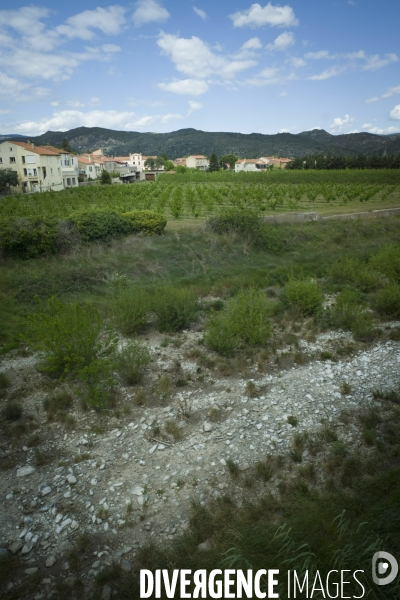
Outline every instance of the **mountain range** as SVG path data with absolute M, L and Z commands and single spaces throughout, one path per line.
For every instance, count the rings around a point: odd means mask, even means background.
M 397 155 L 400 151 L 400 134 L 380 135 L 363 132 L 338 135 L 333 135 L 319 128 L 295 134 L 281 133 L 269 135 L 257 133 L 248 134 L 224 132 L 207 132 L 190 128 L 182 129 L 168 133 L 145 133 L 120 131 L 96 127 L 80 127 L 63 132 L 49 132 L 29 139 L 37 145 L 51 144 L 58 147 L 65 137 L 73 149 L 79 152 L 86 152 L 102 147 L 104 155 L 115 156 L 125 156 L 136 151 L 145 155 L 160 155 L 165 154 L 171 159 L 196 154 L 202 154 L 209 156 L 214 151 L 219 157 L 230 153 L 242 158 L 254 158 L 262 156 L 273 156 L 294 158 L 310 154 L 326 154 L 330 152 L 335 155 L 346 156 L 356 155 L 362 153 L 368 156 L 377 155 Z M 2 135 L 0 139 L 26 139 L 26 136 Z

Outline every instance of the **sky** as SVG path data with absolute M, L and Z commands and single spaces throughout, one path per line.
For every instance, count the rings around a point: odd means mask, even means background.
M 114 3 L 97 0 L 29 3 L 18 0 L 2 0 L 0 4 L 0 133 L 33 136 L 49 131 L 63 131 L 82 126 L 145 132 L 168 132 L 190 127 L 206 131 L 224 131 L 271 134 L 282 132 L 296 133 L 317 128 L 336 134 L 365 131 L 380 134 L 400 133 L 400 2 L 396 0 L 294 0 L 281 4 L 240 0 L 142 0 Z

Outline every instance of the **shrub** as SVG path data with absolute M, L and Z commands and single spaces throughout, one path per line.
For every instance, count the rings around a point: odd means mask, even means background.
M 144 370 L 150 361 L 150 354 L 148 350 L 135 341 L 131 341 L 115 354 L 115 366 L 117 370 L 126 384 L 131 385 L 138 383 L 142 380 Z
M 51 297 L 45 305 L 40 301 L 40 312 L 31 316 L 29 322 L 31 339 L 36 348 L 45 352 L 45 359 L 43 370 L 60 376 L 73 371 L 78 371 L 91 363 L 98 355 L 103 348 L 99 338 L 102 327 L 102 321 L 98 312 L 93 306 L 75 303 L 62 303 L 55 297 Z
M 376 330 L 374 329 L 372 317 L 370 313 L 363 312 L 356 315 L 354 320 L 351 326 L 351 331 L 355 339 L 359 341 L 372 341 L 376 336 Z
M 112 183 L 111 178 L 111 174 L 105 170 L 103 170 L 100 178 L 103 185 Z
M 22 409 L 21 405 L 15 402 L 11 401 L 8 401 L 2 410 L 2 414 L 5 419 L 9 421 L 15 421 L 20 419 L 22 415 Z
M 310 315 L 315 314 L 321 310 L 322 304 L 323 296 L 316 281 L 309 279 L 290 279 L 284 289 L 284 295 L 287 302 L 298 309 L 302 313 L 305 315 Z
M 6 393 L 7 388 L 11 386 L 11 382 L 8 376 L 4 373 L 0 373 L 0 398 L 2 398 Z
M 195 295 L 190 289 L 184 288 L 176 288 L 172 286 L 164 286 L 156 289 L 154 295 L 152 307 L 157 319 L 157 327 L 160 332 L 169 332 L 178 331 L 188 327 L 195 318 L 198 309 Z
M 360 291 L 369 292 L 382 287 L 385 283 L 385 279 L 380 272 L 365 264 L 364 262 L 357 258 L 351 257 L 341 259 L 333 264 L 328 271 L 328 273 L 334 282 L 337 283 L 348 284 L 356 286 Z
M 249 238 L 255 246 L 263 248 L 272 252 L 275 252 L 283 248 L 283 238 L 280 229 L 275 225 L 266 223 L 254 212 L 247 210 L 232 209 L 223 211 L 219 216 L 210 219 L 207 224 L 210 229 L 216 233 L 220 234 L 234 232 Z
M 26 259 L 33 258 L 43 254 L 54 254 L 57 250 L 57 222 L 54 218 L 48 217 L 34 217 L 30 218 L 26 217 L 3 217 L 0 221 L 0 251 L 5 256 Z
M 400 283 L 400 244 L 383 247 L 376 255 L 371 258 L 370 263 L 372 268 L 388 277 L 391 282 Z
M 87 242 L 97 240 L 102 240 L 106 241 L 113 238 L 117 238 L 130 233 L 131 229 L 129 221 L 122 215 L 116 212 L 108 210 L 92 210 L 90 211 L 77 211 L 70 215 L 68 220 L 76 225 L 80 233 L 82 241 Z
M 210 348 L 220 354 L 230 356 L 242 340 L 252 346 L 259 345 L 267 341 L 271 334 L 269 317 L 271 312 L 269 304 L 262 291 L 252 288 L 240 291 L 237 297 L 229 300 L 223 310 L 210 316 L 207 321 L 206 328 L 205 341 Z
M 400 318 L 400 285 L 392 284 L 387 287 L 379 290 L 376 294 L 373 300 L 374 307 L 379 314 L 385 316 L 393 318 Z
M 106 357 L 100 357 L 93 360 L 86 366 L 82 368 L 77 372 L 77 376 L 84 386 L 78 391 L 85 406 L 86 402 L 98 410 L 111 406 L 114 402 L 114 397 L 112 391 L 112 387 L 115 383 L 112 373 L 114 364 L 111 360 Z
M 73 403 L 73 397 L 68 391 L 64 390 L 59 390 L 50 396 L 46 398 L 43 402 L 43 407 L 47 413 L 49 420 L 64 420 L 66 412 L 72 407 Z
M 331 310 L 332 319 L 335 326 L 340 327 L 347 330 L 351 330 L 353 323 L 360 311 L 361 306 L 362 306 L 360 294 L 357 292 L 345 289 L 337 296 L 335 304 Z
M 148 235 L 163 234 L 167 222 L 164 216 L 156 212 L 148 210 L 138 210 L 124 213 L 123 215 L 131 225 L 131 229 L 135 232 L 143 232 Z
M 111 309 L 114 322 L 117 328 L 123 335 L 128 335 L 136 334 L 143 330 L 147 322 L 147 316 L 149 309 L 149 294 L 141 288 L 132 288 L 120 288 L 116 298 L 113 300 Z

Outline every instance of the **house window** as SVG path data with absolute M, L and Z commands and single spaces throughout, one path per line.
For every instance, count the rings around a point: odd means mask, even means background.
M 43 174 L 43 179 L 46 179 L 47 173 L 46 167 L 44 167 L 42 168 Z
M 92 168 L 93 167 L 89 166 L 89 172 L 92 172 Z
M 36 176 L 37 176 L 37 169 L 34 168 L 33 171 L 33 175 Z
M 22 156 L 22 163 L 25 164 L 25 156 Z
M 25 168 L 23 169 L 24 175 L 25 176 L 27 176 L 27 169 Z
M 3 162 L 1 156 L 0 158 L 0 164 Z
M 16 161 L 15 157 L 10 157 L 10 163 L 15 163 Z
M 71 185 L 71 179 L 69 178 L 67 178 L 67 185 Z
M 76 182 L 75 178 L 72 178 L 72 185 L 74 185 L 75 187 Z
M 50 168 L 50 173 L 52 176 L 53 172 L 53 168 Z

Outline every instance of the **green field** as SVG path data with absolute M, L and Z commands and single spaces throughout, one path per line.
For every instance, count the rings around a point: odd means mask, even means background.
M 136 209 L 154 210 L 165 215 L 168 219 L 179 220 L 205 219 L 227 208 L 249 209 L 265 215 L 290 212 L 314 211 L 330 214 L 373 210 L 400 206 L 400 172 L 396 170 L 360 171 L 277 171 L 267 173 L 236 174 L 227 172 L 209 173 L 196 172 L 179 175 L 162 175 L 156 183 L 145 182 L 131 185 L 81 187 L 60 192 L 25 195 L 2 198 L 0 202 L 0 216 L 36 216 L 53 215 L 61 218 L 69 216 L 74 211 L 84 209 L 107 208 L 122 212 Z

